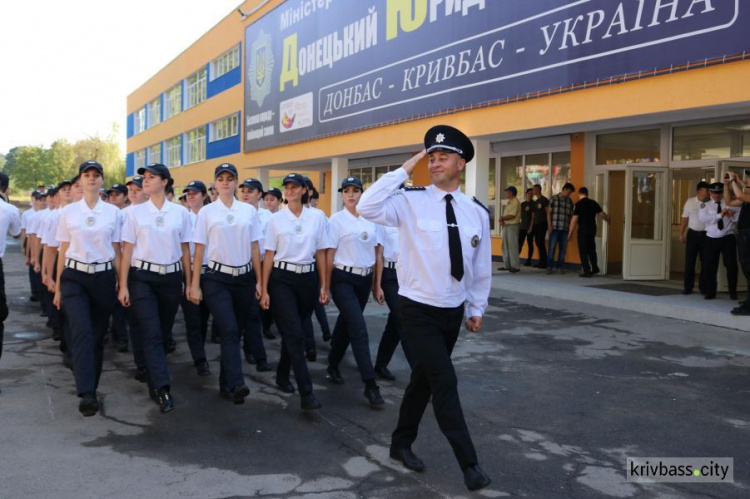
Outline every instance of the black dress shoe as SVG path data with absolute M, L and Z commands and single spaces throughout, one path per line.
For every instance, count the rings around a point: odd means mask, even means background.
M 173 339 L 169 339 L 164 345 L 165 351 L 168 354 L 174 353 L 176 350 L 176 343 Z
M 39 300 L 38 296 L 36 295 L 32 295 L 29 297 L 29 301 L 34 302 L 38 302 Z
M 704 297 L 705 300 L 712 300 L 716 298 L 716 295 L 714 294 L 706 294 Z
M 380 393 L 379 387 L 369 387 L 365 388 L 364 395 L 367 399 L 370 405 L 374 407 L 384 406 L 385 402 Z
M 328 342 L 331 340 L 332 336 L 330 330 L 324 330 L 322 334 L 322 339 L 324 342 Z
M 207 361 L 206 360 L 202 360 L 197 362 L 195 366 L 197 374 L 202 377 L 209 376 L 211 373 L 209 365 Z
M 157 392 L 157 397 L 160 410 L 162 414 L 172 411 L 174 408 L 174 403 L 168 387 L 161 387 Z
M 295 392 L 295 388 L 292 383 L 288 380 L 281 380 L 277 378 L 276 377 L 275 383 L 278 388 L 283 392 L 285 393 L 292 394 Z
M 738 297 L 737 293 L 730 293 L 730 299 L 734 301 L 737 301 Z
M 331 381 L 335 384 L 339 385 L 343 385 L 345 382 L 339 371 L 339 369 L 335 367 L 329 366 L 327 369 L 328 376 Z
M 245 358 L 247 363 L 253 365 L 255 365 L 257 362 L 255 358 L 251 355 L 249 354 L 245 354 Z
M 741 306 L 735 308 L 730 311 L 731 314 L 737 316 L 750 316 L 750 306 L 741 305 Z
M 54 331 L 53 329 L 52 339 L 55 341 L 61 341 L 62 337 L 61 333 L 58 331 Z
M 245 399 L 250 393 L 249 388 L 245 385 L 238 385 L 229 391 L 230 398 L 234 403 L 236 405 L 244 404 Z
M 146 369 L 143 369 L 137 368 L 134 377 L 137 381 L 144 383 L 148 380 L 148 373 Z
M 265 360 L 262 360 L 257 362 L 256 367 L 256 371 L 259 372 L 265 372 L 272 371 L 273 367 Z
M 464 469 L 464 481 L 466 486 L 469 491 L 475 491 L 486 487 L 491 484 L 491 480 L 481 469 L 477 464 Z
M 306 359 L 310 362 L 315 362 L 317 359 L 317 353 L 315 349 L 310 349 L 306 350 Z
M 423 461 L 419 458 L 409 449 L 402 449 L 390 448 L 390 457 L 394 460 L 399 461 L 408 469 L 418 472 L 424 471 L 425 467 Z
M 393 381 L 397 378 L 392 374 L 387 367 L 383 366 L 375 366 L 374 370 L 376 374 L 379 378 L 384 379 L 389 381 Z
M 532 265 L 532 262 L 530 261 L 526 261 L 524 264 L 524 266 L 528 267 Z
M 600 273 L 600 269 L 598 267 L 593 269 L 592 270 L 592 275 L 596 275 Z
M 578 276 L 582 278 L 590 278 L 592 277 L 592 273 L 583 272 L 578 274 Z
M 276 337 L 272 331 L 271 332 L 270 328 L 263 328 L 263 334 L 265 338 L 273 340 L 274 339 L 276 339 Z
M 313 393 L 310 393 L 301 397 L 301 410 L 308 411 L 317 410 L 322 408 L 322 404 L 318 400 Z
M 94 394 L 85 394 L 81 397 L 81 401 L 79 403 L 79 412 L 85 417 L 89 417 L 93 416 L 98 412 L 99 408 L 98 400 Z

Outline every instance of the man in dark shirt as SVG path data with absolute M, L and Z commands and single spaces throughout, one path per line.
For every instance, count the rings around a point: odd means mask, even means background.
M 579 196 L 579 200 L 575 205 L 573 212 L 573 216 L 570 223 L 569 238 L 573 236 L 576 227 L 578 227 L 578 239 L 579 253 L 582 266 L 582 271 L 578 276 L 588 278 L 600 271 L 597 264 L 597 258 L 595 242 L 596 230 L 596 216 L 609 223 L 611 218 L 605 213 L 597 202 L 588 197 L 588 188 L 582 187 L 578 190 Z
M 726 200 L 730 200 L 730 191 L 735 195 L 735 199 L 732 199 L 729 203 L 730 206 L 742 206 L 737 224 L 737 234 L 738 254 L 742 270 L 745 277 L 748 282 L 746 299 L 741 305 L 731 310 L 732 315 L 750 316 L 750 171 L 746 170 L 744 181 L 734 173 L 730 172 L 724 178 L 724 195 Z
M 519 255 L 522 251 L 524 241 L 527 241 L 528 247 L 529 248 L 525 266 L 531 266 L 531 263 L 533 255 L 533 245 L 534 237 L 533 233 L 534 213 L 533 190 L 529 187 L 525 193 L 525 201 L 521 203 L 521 219 L 519 235 Z
M 540 184 L 535 184 L 532 189 L 534 200 L 534 215 L 532 228 L 535 242 L 540 254 L 539 263 L 534 267 L 543 269 L 547 268 L 547 250 L 545 242 L 547 231 L 547 214 L 549 207 L 549 199 L 542 195 L 542 189 Z

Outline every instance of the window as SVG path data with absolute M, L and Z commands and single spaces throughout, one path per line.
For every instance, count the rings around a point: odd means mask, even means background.
M 564 184 L 570 181 L 570 174 L 571 170 L 570 159 L 570 152 L 566 152 L 552 153 L 552 169 L 551 190 L 551 194 L 560 193 Z
M 165 101 L 164 118 L 165 120 L 181 112 L 182 108 L 181 106 L 182 102 L 182 84 L 179 83 L 167 91 L 165 95 Z
M 161 152 L 161 142 L 153 145 L 148 148 L 148 153 L 147 155 L 149 163 L 162 163 Z
M 596 164 L 601 165 L 608 165 L 659 162 L 661 157 L 660 149 L 661 132 L 658 128 L 654 130 L 642 130 L 631 132 L 598 135 L 596 147 Z
M 206 146 L 205 127 L 200 127 L 195 129 L 191 130 L 186 133 L 186 147 L 185 164 L 196 163 L 194 162 L 204 161 L 206 156 Z
M 142 168 L 146 166 L 146 151 L 144 148 L 143 150 L 135 151 L 134 156 L 134 169 L 137 174 L 138 169 Z
M 402 165 L 398 164 L 398 165 L 372 166 L 357 168 L 350 168 L 347 175 L 351 176 L 358 177 L 362 182 L 364 188 L 366 189 L 386 173 L 397 169 Z M 407 179 L 407 185 L 410 185 L 410 181 Z
M 745 157 L 750 157 L 750 121 L 706 124 L 680 127 L 673 128 L 673 150 L 672 157 L 674 161 L 685 160 L 718 159 Z
M 217 120 L 210 124 L 209 129 L 209 141 L 212 142 L 225 139 L 226 138 L 238 135 L 238 124 L 239 118 L 237 114 Z
M 186 79 L 185 102 L 184 108 L 188 109 L 202 102 L 206 99 L 206 69 L 204 68 L 191 75 Z
M 146 111 L 145 107 L 144 107 L 137 110 L 134 114 L 134 134 L 139 134 L 145 130 L 146 122 Z
M 148 106 L 148 127 L 150 128 L 157 125 L 161 122 L 161 97 L 157 97 L 157 98 L 151 101 Z
M 181 157 L 182 145 L 182 135 L 178 135 L 168 140 L 165 143 L 166 148 L 165 153 L 165 162 L 166 166 L 170 167 L 174 167 L 182 165 Z
M 211 81 L 222 76 L 240 65 L 240 52 L 239 45 L 237 45 L 211 62 L 210 69 L 211 67 Z

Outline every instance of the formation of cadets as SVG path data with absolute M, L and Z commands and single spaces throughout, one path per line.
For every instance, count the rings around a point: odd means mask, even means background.
M 390 456 L 411 470 L 424 471 L 425 465 L 411 450 L 421 419 L 431 398 L 439 426 L 451 445 L 469 490 L 481 489 L 492 482 L 480 468 L 459 401 L 456 375 L 450 356 L 463 323 L 473 333 L 481 330 L 491 282 L 491 254 L 488 210 L 459 190 L 460 174 L 475 154 L 470 139 L 454 128 L 439 125 L 426 133 L 424 150 L 395 171 L 385 175 L 365 192 L 357 177 L 346 177 L 339 188 L 344 208 L 329 219 L 314 205 L 318 194 L 309 178 L 293 172 L 283 177 L 283 193 L 277 188 L 265 192 L 257 179 L 240 180 L 234 164 L 218 164 L 210 187 L 197 180 L 187 183 L 177 204 L 170 170 L 160 163 L 141 167 L 130 181 L 104 189 L 105 168 L 95 160 L 82 163 L 75 179 L 62 181 L 45 193 L 33 192 L 34 209 L 26 211 L 22 225 L 32 291 L 60 344 L 64 363 L 73 370 L 81 415 L 94 416 L 100 408 L 96 393 L 101 379 L 105 342 L 110 326 L 118 351 L 132 350 L 137 380 L 147 384 L 147 395 L 166 413 L 175 408 L 167 354 L 175 350 L 172 328 L 180 306 L 184 315 L 187 340 L 197 376 L 212 375 L 205 348 L 210 315 L 220 347 L 219 395 L 240 405 L 250 393 L 243 372 L 243 357 L 259 371 L 271 371 L 262 337 L 275 338 L 269 327 L 273 321 L 281 337 L 281 351 L 274 382 L 280 391 L 299 394 L 302 411 L 321 409 L 307 364 L 317 358 L 311 319 L 315 312 L 325 339 L 331 341 L 326 377 L 337 386 L 345 382 L 338 366 L 351 345 L 366 400 L 373 408 L 385 405 L 376 379 L 396 379 L 387 367 L 400 341 L 412 370 L 391 443 Z M 374 364 L 369 351 L 369 335 L 364 310 L 370 295 L 391 309 Z M 418 162 L 429 154 L 430 187 L 403 188 Z M 331 333 L 324 308 L 332 299 L 339 313 Z

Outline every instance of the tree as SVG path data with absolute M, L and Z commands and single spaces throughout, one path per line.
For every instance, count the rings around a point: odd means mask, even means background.
M 73 146 L 65 139 L 61 139 L 54 142 L 49 149 L 45 151 L 47 167 L 54 178 L 58 181 L 71 178 L 77 173 L 78 165 L 75 161 L 76 159 Z
M 23 146 L 10 151 L 15 153 L 10 157 L 10 160 L 6 162 L 6 166 L 10 166 L 10 171 L 6 173 L 11 177 L 14 187 L 21 189 L 31 189 L 42 184 L 49 184 L 57 180 L 48 167 L 46 151 L 40 146 Z
M 105 140 L 97 136 L 78 141 L 73 147 L 76 165 L 88 160 L 94 160 L 103 165 L 105 174 L 105 184 L 110 185 L 117 183 L 124 183 L 125 179 L 125 160 L 117 140 L 117 125 L 113 124 L 111 133 Z
M 5 162 L 6 162 L 5 155 L 1 154 L 0 155 L 0 171 L 2 171 L 4 170 Z

